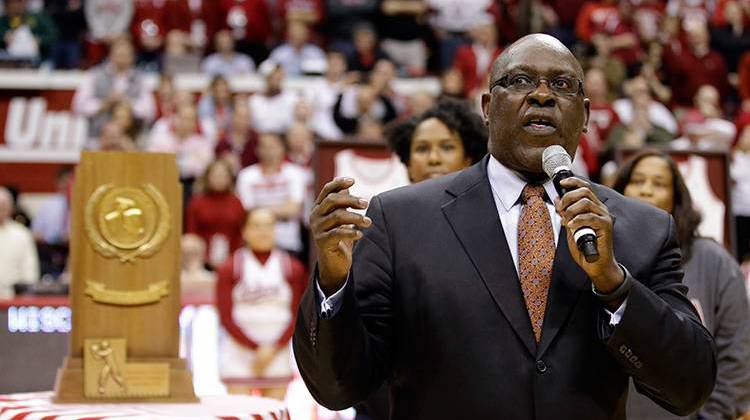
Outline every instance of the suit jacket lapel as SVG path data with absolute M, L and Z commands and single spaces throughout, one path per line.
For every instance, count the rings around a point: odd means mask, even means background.
M 560 232 L 553 267 L 553 271 L 542 330 L 541 340 L 538 347 L 537 357 L 542 357 L 565 323 L 576 305 L 583 292 L 590 291 L 591 282 L 585 273 L 572 258 L 568 245 L 566 228 L 562 226 Z M 593 190 L 602 202 L 606 204 L 608 197 L 608 193 L 604 188 L 594 185 Z M 616 217 L 612 213 L 613 225 Z
M 542 356 L 568 319 L 582 293 L 590 287 L 588 278 L 583 270 L 576 264 L 569 251 L 565 227 L 561 227 L 561 229 L 553 265 L 553 271 L 542 330 L 541 340 L 538 347 L 537 358 Z
M 457 176 L 447 191 L 456 197 L 442 207 L 444 214 L 478 272 L 485 286 L 495 302 L 531 355 L 536 354 L 536 344 L 515 268 L 503 231 L 486 173 L 487 158 Z

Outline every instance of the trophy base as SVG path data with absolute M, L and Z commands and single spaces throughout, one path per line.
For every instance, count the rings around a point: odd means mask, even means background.
M 169 394 L 165 396 L 155 396 L 151 397 L 122 395 L 97 397 L 93 398 L 85 396 L 85 375 L 83 358 L 68 357 L 58 371 L 54 391 L 53 402 L 62 404 L 87 403 L 142 403 L 146 402 L 161 403 L 191 403 L 199 401 L 194 392 L 191 374 L 184 359 L 172 358 L 128 358 L 128 363 L 143 364 L 169 364 Z

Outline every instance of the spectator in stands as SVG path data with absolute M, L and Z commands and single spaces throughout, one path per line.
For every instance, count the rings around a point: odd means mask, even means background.
M 377 34 L 374 26 L 368 22 L 360 22 L 353 28 L 352 37 L 353 48 L 347 58 L 348 70 L 357 72 L 368 73 L 374 68 L 377 61 L 383 58 L 388 58 L 385 52 L 381 50 L 378 44 Z
M 224 333 L 221 342 L 220 370 L 222 379 L 228 386 L 230 392 L 247 392 L 248 381 L 252 379 L 264 379 L 263 395 L 283 399 L 286 384 L 292 377 L 290 341 L 293 333 L 297 306 L 307 282 L 304 266 L 299 260 L 275 246 L 275 227 L 276 219 L 272 210 L 258 208 L 249 212 L 242 234 L 246 245 L 235 252 L 218 271 L 217 292 L 217 306 Z
M 154 93 L 156 108 L 156 119 L 159 119 L 163 117 L 170 117 L 174 112 L 174 101 L 175 89 L 172 77 L 168 74 L 161 73 L 159 77 L 159 80 Z
M 315 147 L 313 132 L 304 124 L 300 122 L 296 122 L 291 125 L 286 134 L 287 144 L 288 148 L 286 156 L 287 160 L 302 167 L 310 168 L 313 154 Z
M 728 92 L 727 67 L 725 59 L 717 51 L 710 49 L 708 28 L 704 21 L 694 20 L 686 22 L 687 45 L 678 49 L 668 48 L 665 52 L 664 62 L 668 81 L 671 86 L 680 88 L 673 90 L 673 101 L 677 106 L 690 107 L 694 97 L 700 86 L 707 84 L 716 87 L 723 98 Z
M 294 120 L 294 110 L 297 103 L 300 99 L 299 95 L 283 88 L 285 73 L 282 67 L 267 60 L 261 68 L 260 72 L 266 79 L 266 91 L 252 95 L 249 100 L 250 110 L 253 127 L 259 132 L 284 133 Z
M 84 13 L 82 0 L 54 0 L 47 2 L 48 6 L 48 13 L 57 26 L 58 32 L 58 38 L 52 50 L 52 56 L 55 68 L 60 69 L 77 69 L 82 63 L 82 46 L 87 29 L 86 19 Z
M 641 110 L 647 113 L 648 119 L 651 123 L 662 128 L 673 135 L 677 133 L 677 123 L 671 111 L 664 105 L 656 101 L 652 98 L 650 89 L 646 81 L 643 77 L 636 77 L 626 82 L 624 88 L 627 98 L 622 98 L 614 101 L 613 107 L 619 118 L 624 124 L 628 125 L 633 121 L 635 112 Z
M 207 137 L 214 139 L 219 139 L 223 138 L 230 124 L 230 119 L 232 115 L 232 109 L 234 102 L 231 89 L 229 83 L 223 76 L 217 75 L 211 81 L 209 91 L 202 96 L 198 104 L 198 110 L 201 126 L 205 129 Z
M 17 283 L 30 284 L 39 281 L 39 265 L 37 253 L 32 234 L 29 229 L 15 221 L 11 218 L 13 209 L 13 199 L 9 190 L 0 186 L 0 249 L 4 250 L 0 254 L 0 300 L 14 297 L 13 285 Z
M 148 150 L 152 152 L 158 152 L 175 153 L 181 179 L 191 181 L 203 174 L 214 157 L 212 143 L 198 131 L 198 123 L 197 112 L 194 106 L 190 104 L 184 104 L 179 106 L 169 129 L 162 134 L 152 135 Z
M 379 95 L 376 88 L 368 84 L 360 84 L 348 88 L 340 95 L 334 107 L 334 120 L 343 133 L 351 135 L 357 132 L 361 119 L 368 119 L 376 121 L 381 124 L 385 124 L 396 118 L 396 110 L 391 100 L 384 95 Z
M 300 252 L 303 247 L 300 228 L 302 216 L 302 206 L 305 195 L 307 177 L 303 169 L 292 163 L 283 161 L 286 152 L 284 141 L 280 135 L 270 133 L 260 134 L 257 150 L 258 163 L 244 169 L 238 174 L 236 192 L 246 210 L 258 208 L 269 208 L 276 217 L 276 243 L 279 248 L 294 252 Z
M 743 54 L 741 58 L 738 70 L 739 82 L 738 90 L 741 99 L 746 102 L 750 99 L 750 51 Z M 742 105 L 745 106 L 750 110 L 750 105 Z
M 743 129 L 732 155 L 732 161 L 730 174 L 733 182 L 732 189 L 732 210 L 734 214 L 736 229 L 737 251 L 736 255 L 739 261 L 744 263 L 750 259 L 750 126 Z
M 666 78 L 664 70 L 663 59 L 664 46 L 658 42 L 653 42 L 648 45 L 647 55 L 642 64 L 639 75 L 645 79 L 655 99 L 662 103 L 667 104 L 671 103 L 672 93 L 672 89 L 666 82 Z
M 620 122 L 619 118 L 612 105 L 610 92 L 604 72 L 600 69 L 595 67 L 588 70 L 585 77 L 585 91 L 590 100 L 590 107 L 589 124 L 586 131 L 582 136 L 582 140 L 585 140 L 585 145 L 597 158 L 597 163 L 587 161 L 587 165 L 590 173 L 598 173 L 598 162 L 610 160 L 614 156 L 607 156 L 603 154 L 606 147 L 606 141 L 612 129 Z
M 287 75 L 292 77 L 301 76 L 305 74 L 322 74 L 326 58 L 322 49 L 316 45 L 310 42 L 310 36 L 309 29 L 305 23 L 292 21 L 287 24 L 286 35 L 287 42 L 276 47 L 269 56 L 269 60 L 281 66 Z
M 236 101 L 232 112 L 232 116 L 229 128 L 224 134 L 217 145 L 215 151 L 216 157 L 224 160 L 230 164 L 234 174 L 238 173 L 241 169 L 257 163 L 256 149 L 258 141 L 256 132 L 252 128 L 249 107 L 246 101 Z
M 479 92 L 487 89 L 487 78 L 493 62 L 502 50 L 498 42 L 497 29 L 490 14 L 486 14 L 470 28 L 469 34 L 472 43 L 459 46 L 456 53 L 453 67 L 461 73 L 463 80 L 464 95 L 469 98 L 474 98 Z
M 405 100 L 399 95 L 393 85 L 396 78 L 396 74 L 397 70 L 394 62 L 386 58 L 382 58 L 376 62 L 374 67 L 368 77 L 369 85 L 373 87 L 376 93 L 387 98 L 392 102 L 396 109 L 397 113 L 402 113 L 406 108 Z
M 324 32 L 329 41 L 329 45 L 334 49 L 343 52 L 347 54 L 351 53 L 351 40 L 356 26 L 363 22 L 375 22 L 379 8 L 380 0 L 360 0 L 356 1 L 346 0 L 323 0 L 326 17 L 324 25 Z
M 91 64 L 96 64 L 106 56 L 107 46 L 114 40 L 124 35 L 129 32 L 129 26 L 134 14 L 134 2 L 131 0 L 86 0 L 84 3 L 84 12 L 86 19 L 87 26 L 90 31 L 91 43 L 89 46 L 94 51 L 89 51 Z
M 193 50 L 188 33 L 178 30 L 171 30 L 166 34 L 164 51 L 161 57 L 160 67 L 164 73 L 175 75 L 182 73 L 198 73 L 200 68 L 201 56 Z
M 732 0 L 725 2 L 723 8 L 725 23 L 711 30 L 711 45 L 726 59 L 727 69 L 730 72 L 737 72 L 739 61 L 742 54 L 750 50 L 750 29 L 745 22 L 746 18 L 739 2 Z
M 102 127 L 98 141 L 98 150 L 103 151 L 137 151 L 135 140 L 127 135 L 120 124 L 114 121 L 110 121 Z
M 463 77 L 460 71 L 454 68 L 452 68 L 444 72 L 441 78 L 441 92 L 440 97 L 447 97 L 459 99 L 465 99 Z
M 221 18 L 221 26 L 228 29 L 237 46 L 237 50 L 252 57 L 254 63 L 262 63 L 268 55 L 268 46 L 273 35 L 272 30 L 272 19 L 266 0 L 218 0 L 218 7 Z
M 176 29 L 188 34 L 191 46 L 196 52 L 201 53 L 208 49 L 210 43 L 218 29 L 219 23 L 219 14 L 217 13 L 215 1 L 209 0 L 173 0 L 167 2 L 166 8 L 168 12 L 166 16 L 169 28 L 172 30 Z
M 670 213 L 674 219 L 682 256 L 684 271 L 683 283 L 688 287 L 687 296 L 695 306 L 703 324 L 715 338 L 717 353 L 717 376 L 714 390 L 697 414 L 695 418 L 730 419 L 741 417 L 750 407 L 750 325 L 747 321 L 750 316 L 746 289 L 740 268 L 729 253 L 713 240 L 699 237 L 697 229 L 701 219 L 700 214 L 694 209 L 689 191 L 676 164 L 668 155 L 657 151 L 646 151 L 637 155 L 622 168 L 613 189 L 629 197 L 636 198 Z M 629 396 L 628 412 L 635 418 L 664 419 L 675 417 L 645 397 L 635 392 L 631 385 Z
M 119 101 L 112 106 L 112 112 L 111 121 L 119 125 L 125 135 L 137 144 L 141 144 L 142 130 L 142 123 L 137 119 L 131 106 L 127 101 Z
M 205 259 L 206 247 L 205 243 L 201 237 L 191 233 L 187 233 L 182 236 L 181 243 L 181 270 L 180 279 L 182 296 L 198 297 L 202 297 L 210 301 L 215 294 L 216 284 L 216 279 L 215 274 L 205 268 Z
M 214 47 L 216 52 L 210 55 L 204 59 L 201 66 L 202 72 L 212 76 L 220 75 L 226 77 L 237 75 L 246 75 L 255 71 L 255 64 L 252 58 L 244 53 L 235 52 L 235 41 L 230 30 L 219 30 L 214 37 Z
M 318 137 L 328 140 L 340 140 L 343 136 L 343 134 L 336 124 L 333 118 L 333 110 L 338 98 L 345 86 L 349 84 L 350 79 L 347 75 L 347 65 L 346 58 L 342 53 L 335 51 L 327 52 L 327 66 L 323 79 L 315 82 L 308 87 L 306 95 L 309 103 L 312 109 L 312 115 L 308 124 Z
M 133 18 L 131 22 L 131 32 L 134 43 L 138 52 L 138 63 L 143 66 L 146 70 L 153 71 L 158 70 L 162 53 L 164 48 L 166 36 L 170 29 L 167 24 L 167 2 L 160 0 L 136 0 Z
M 276 0 L 277 14 L 285 25 L 293 21 L 303 23 L 312 28 L 319 27 L 325 16 L 325 9 L 323 4 L 323 0 Z
M 436 102 L 436 98 L 431 94 L 427 92 L 423 91 L 418 91 L 411 95 L 410 94 L 408 105 L 408 115 L 413 116 L 418 116 L 425 112 L 434 106 Z
M 574 34 L 576 19 L 580 11 L 586 0 L 549 0 L 541 4 L 548 10 L 543 10 L 543 15 L 547 24 L 547 33 L 555 37 L 565 44 L 570 49 L 576 41 L 575 32 Z
M 211 163 L 206 170 L 201 180 L 203 192 L 192 197 L 187 208 L 186 217 L 187 222 L 185 232 L 198 235 L 206 244 L 206 262 L 210 267 L 217 268 L 224 263 L 230 254 L 242 246 L 241 232 L 245 221 L 245 211 L 239 199 L 234 193 L 234 183 L 232 167 L 225 161 L 220 159 Z
M 15 59 L 26 59 L 36 61 L 45 60 L 50 57 L 57 38 L 57 30 L 54 22 L 45 13 L 34 13 L 27 10 L 27 0 L 4 0 L 4 13 L 0 18 L 0 48 L 5 51 L 6 56 Z
M 31 230 L 36 241 L 42 243 L 52 245 L 67 244 L 69 235 L 70 193 L 73 172 L 71 168 L 66 167 L 58 171 L 56 178 L 56 193 L 43 202 L 32 220 Z
M 680 125 L 684 136 L 673 141 L 670 147 L 677 148 L 688 148 L 709 149 L 729 151 L 736 135 L 736 127 L 733 123 L 723 118 L 718 91 L 713 86 L 704 85 L 699 88 L 694 99 L 694 107 L 683 113 L 680 119 Z
M 380 6 L 380 16 L 378 22 L 378 31 L 382 39 L 381 45 L 386 54 L 390 56 L 399 67 L 401 74 L 416 77 L 425 76 L 428 53 L 427 40 L 430 35 L 430 29 L 425 23 L 428 7 L 424 0 L 384 0 Z
M 423 114 L 388 127 L 386 134 L 389 145 L 407 167 L 410 181 L 414 183 L 437 177 L 460 170 L 480 161 L 487 153 L 488 132 L 483 120 L 479 114 L 473 110 L 468 102 L 454 99 L 443 99 Z
M 466 34 L 479 21 L 484 20 L 494 2 L 490 0 L 427 0 L 427 4 L 435 13 L 430 23 L 439 41 L 439 47 L 441 70 L 446 70 L 454 65 L 456 52 L 459 46 L 471 42 Z
M 89 70 L 86 78 L 76 91 L 72 103 L 73 112 L 91 119 L 91 128 L 100 129 L 104 121 L 108 121 L 111 117 L 113 106 L 120 101 L 125 101 L 129 103 L 136 118 L 146 123 L 153 121 L 156 111 L 156 107 L 154 97 L 144 82 L 142 73 L 134 68 L 134 53 L 133 46 L 127 38 L 121 37 L 113 42 L 109 55 L 109 59 L 101 65 Z M 99 134 L 93 132 L 93 137 Z

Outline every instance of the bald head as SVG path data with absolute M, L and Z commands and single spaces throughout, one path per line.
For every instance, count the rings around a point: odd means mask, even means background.
M 12 216 L 13 202 L 12 195 L 8 189 L 4 187 L 0 187 L 0 224 L 4 223 Z
M 505 70 L 521 52 L 525 54 L 532 50 L 536 54 L 540 54 L 551 60 L 563 60 L 569 63 L 573 66 L 575 73 L 578 78 L 583 79 L 583 70 L 579 62 L 568 48 L 557 39 L 549 35 L 543 34 L 531 34 L 521 38 L 506 48 L 494 62 L 491 71 L 490 84 L 502 76 Z

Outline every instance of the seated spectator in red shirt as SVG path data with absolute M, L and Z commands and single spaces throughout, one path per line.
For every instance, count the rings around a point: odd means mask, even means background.
M 724 17 L 726 23 L 715 27 L 711 31 L 711 45 L 726 58 L 728 71 L 733 72 L 737 71 L 740 58 L 742 54 L 750 50 L 750 24 L 746 23 L 742 7 L 737 1 L 729 1 L 724 4 Z
M 167 10 L 166 16 L 167 26 L 171 29 L 176 29 L 188 34 L 192 48 L 200 53 L 208 49 L 209 44 L 218 28 L 220 16 L 215 4 L 214 0 L 172 0 L 167 2 L 166 8 Z
M 218 0 L 218 7 L 221 17 L 221 26 L 230 30 L 232 37 L 236 42 L 238 51 L 248 55 L 257 63 L 264 61 L 268 54 L 268 46 L 273 35 L 272 30 L 272 21 L 266 0 Z
M 216 156 L 228 162 L 233 169 L 233 173 L 237 173 L 244 168 L 254 164 L 258 161 L 255 150 L 258 142 L 256 132 L 252 129 L 250 113 L 249 107 L 245 101 L 236 101 L 232 114 L 230 125 L 228 130 L 220 140 L 215 149 Z
M 716 0 L 714 7 L 714 12 L 710 22 L 714 26 L 722 26 L 727 24 L 726 9 L 726 4 L 730 2 L 736 2 L 740 6 L 741 12 L 744 18 L 745 26 L 750 26 L 750 1 L 746 0 Z
M 621 61 L 627 67 L 629 75 L 634 75 L 642 52 L 636 30 L 633 24 L 633 6 L 627 1 L 617 3 L 610 0 L 598 3 L 587 3 L 579 16 L 577 27 L 577 32 L 580 38 L 594 46 L 598 54 L 604 56 L 611 56 Z
M 131 33 L 138 52 L 138 62 L 143 65 L 149 70 L 157 70 L 159 67 L 159 61 L 161 53 L 163 49 L 166 35 L 169 30 L 166 20 L 166 6 L 167 2 L 162 0 L 136 0 L 134 14 L 131 24 Z
M 277 14 L 283 22 L 287 24 L 292 21 L 301 22 L 315 29 L 323 20 L 325 16 L 325 8 L 323 4 L 323 0 L 276 0 Z
M 245 246 L 236 251 L 218 271 L 217 292 L 217 306 L 224 333 L 220 343 L 220 376 L 231 392 L 247 393 L 252 380 L 263 379 L 264 387 L 260 390 L 265 396 L 283 399 L 286 385 L 292 378 L 290 341 L 293 333 L 297 306 L 306 285 L 306 272 L 301 262 L 275 246 L 275 228 L 276 218 L 271 210 L 260 208 L 249 211 L 242 233 Z
M 674 48 L 668 48 L 665 52 L 664 61 L 667 79 L 670 85 L 676 87 L 673 92 L 673 101 L 676 106 L 690 107 L 699 87 L 705 84 L 711 85 L 717 88 L 723 98 L 728 93 L 727 66 L 724 57 L 716 51 L 710 48 L 709 32 L 706 23 L 699 20 L 693 20 L 685 23 L 687 38 L 687 42 Z
M 202 177 L 203 192 L 192 197 L 187 208 L 186 217 L 187 222 L 185 232 L 196 234 L 206 242 L 206 261 L 210 267 L 219 268 L 233 252 L 242 246 L 241 232 L 245 221 L 245 211 L 239 199 L 233 192 L 234 183 L 232 167 L 226 161 L 219 159 L 209 165 Z
M 216 52 L 206 57 L 201 64 L 201 68 L 203 72 L 211 76 L 220 75 L 226 77 L 237 75 L 245 75 L 255 71 L 255 64 L 252 58 L 246 54 L 240 53 L 235 51 L 235 42 L 230 31 L 226 30 L 219 30 L 214 37 L 214 45 Z
M 352 34 L 352 41 L 354 48 L 348 56 L 348 70 L 353 71 L 368 73 L 372 70 L 378 60 L 389 57 L 378 47 L 378 41 L 377 34 L 373 25 L 367 22 L 360 22 L 354 28 Z
M 634 7 L 633 16 L 633 23 L 641 43 L 643 45 L 658 41 L 660 28 L 664 17 L 665 7 L 664 3 L 660 0 L 640 0 L 640 2 L 632 2 Z
M 620 22 L 620 18 L 619 11 L 617 7 L 617 1 L 613 0 L 595 0 L 586 2 L 581 9 L 577 17 L 575 27 L 576 35 L 581 42 L 592 43 L 594 35 L 600 32 L 603 27 L 616 27 Z
M 584 135 L 587 145 L 596 156 L 603 151 L 607 137 L 614 126 L 620 122 L 619 118 L 612 105 L 610 98 L 609 88 L 604 74 L 602 70 L 597 68 L 592 68 L 586 72 L 585 79 L 585 91 L 590 100 L 590 110 L 589 123 L 587 131 Z M 599 170 L 590 162 L 586 162 L 591 173 L 595 173 Z
M 461 73 L 463 79 L 464 91 L 464 95 L 470 98 L 475 97 L 479 91 L 483 91 L 487 89 L 485 82 L 490 71 L 493 62 L 502 50 L 498 43 L 497 29 L 495 26 L 491 16 L 487 14 L 469 30 L 469 35 L 472 40 L 471 44 L 463 45 L 458 48 L 454 61 L 453 67 Z

